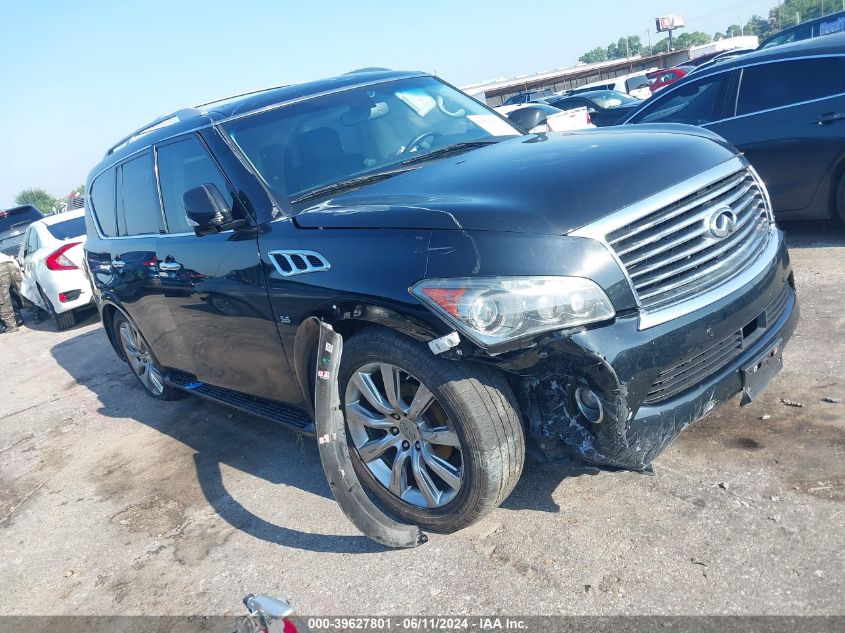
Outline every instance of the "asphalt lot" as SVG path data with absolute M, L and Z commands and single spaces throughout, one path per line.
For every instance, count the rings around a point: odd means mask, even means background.
M 740 410 L 738 398 L 687 430 L 654 464 L 655 476 L 622 472 L 574 476 L 563 466 L 528 464 L 519 486 L 502 507 L 473 528 L 451 536 L 433 535 L 427 545 L 411 551 L 386 551 L 357 533 L 332 499 L 320 466 L 316 446 L 270 424 L 194 398 L 163 404 L 148 398 L 123 362 L 117 360 L 93 316 L 69 332 L 55 333 L 46 321 L 0 340 L 0 614 L 217 614 L 242 611 L 239 598 L 252 591 L 288 597 L 302 614 L 693 614 L 845 614 L 845 404 L 823 402 L 827 395 L 845 400 L 845 228 L 824 224 L 787 227 L 802 309 L 802 325 L 785 354 L 785 369 L 757 402 Z M 802 409 L 783 405 L 782 398 L 803 402 Z

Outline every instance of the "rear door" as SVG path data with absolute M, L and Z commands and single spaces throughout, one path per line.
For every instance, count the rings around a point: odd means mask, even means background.
M 160 190 L 168 229 L 158 242 L 159 277 L 171 330 L 162 334 L 169 365 L 195 375 L 199 380 L 218 386 L 294 404 L 301 400 L 285 356 L 267 293 L 265 275 L 258 253 L 257 229 L 253 226 L 198 237 L 188 223 L 182 197 L 187 190 L 208 183 L 215 184 L 230 204 L 235 217 L 252 221 L 236 191 L 235 185 L 226 178 L 201 136 L 190 134 L 157 146 L 156 153 Z
M 19 255 L 22 277 L 20 288 L 20 293 L 27 299 L 43 309 L 44 305 L 37 288 L 37 281 L 35 273 L 35 266 L 34 255 L 40 248 L 40 241 L 36 227 L 30 224 L 26 231 Z
M 821 181 L 834 162 L 842 156 L 845 133 L 845 56 L 810 57 L 765 63 L 743 68 L 738 81 L 739 87 L 735 102 L 735 115 L 710 127 L 744 152 L 767 185 L 777 212 L 802 210 L 810 204 Z

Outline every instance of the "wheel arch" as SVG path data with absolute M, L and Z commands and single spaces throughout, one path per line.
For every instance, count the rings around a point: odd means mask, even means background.
M 316 313 L 304 319 L 298 328 L 295 336 L 293 358 L 294 372 L 299 390 L 310 415 L 314 416 L 314 401 L 315 377 L 312 373 L 312 358 L 316 358 L 317 347 L 319 339 L 321 321 L 329 324 L 346 340 L 363 329 L 371 327 L 381 327 L 396 331 L 417 341 L 426 342 L 440 335 L 433 323 L 428 323 L 417 317 L 389 307 L 370 303 L 354 302 L 332 305 L 330 310 Z
M 114 320 L 116 315 L 119 314 L 125 318 L 140 332 L 140 330 L 132 318 L 121 308 L 114 302 L 107 300 L 103 300 L 100 305 L 100 319 L 109 341 L 118 357 L 123 360 L 126 360 L 123 350 L 117 339 L 116 333 L 114 330 Z

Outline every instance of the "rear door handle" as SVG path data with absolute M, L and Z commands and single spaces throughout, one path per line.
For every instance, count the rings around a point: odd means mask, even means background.
M 182 265 L 177 262 L 168 262 L 167 261 L 159 263 L 159 269 L 162 271 L 177 271 L 182 269 Z
M 122 269 L 124 268 L 126 264 L 122 260 L 118 259 L 113 259 L 111 263 L 112 268 L 118 269 Z
M 830 112 L 828 113 L 823 113 L 815 123 L 819 125 L 823 125 L 839 121 L 845 119 L 845 113 L 837 112 Z

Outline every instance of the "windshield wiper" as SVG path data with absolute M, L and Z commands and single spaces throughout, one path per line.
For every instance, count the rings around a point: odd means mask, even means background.
M 420 162 L 439 157 L 456 152 L 479 147 L 500 142 L 503 139 L 487 139 L 485 140 L 479 140 L 455 143 L 429 152 L 406 159 L 401 163 L 406 165 Z
M 346 179 L 317 188 L 295 198 L 290 201 L 294 204 L 320 197 L 326 194 L 368 184 L 384 180 L 404 172 L 410 171 L 410 169 L 403 168 L 375 173 Z

